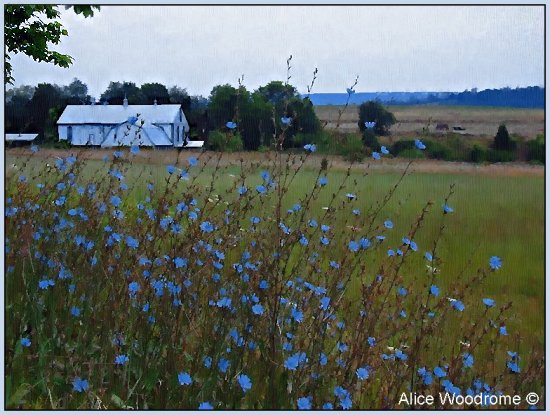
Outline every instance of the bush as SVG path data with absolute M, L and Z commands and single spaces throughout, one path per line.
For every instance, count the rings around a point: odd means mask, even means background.
M 364 146 L 376 151 L 380 148 L 380 144 L 378 139 L 373 129 L 365 129 L 363 132 L 362 138 Z
M 346 134 L 343 139 L 340 148 L 340 155 L 343 156 L 345 160 L 352 162 L 360 162 L 366 157 L 365 151 L 362 140 L 358 135 L 354 134 Z
M 494 149 L 488 149 L 486 153 L 486 157 L 487 161 L 495 163 L 496 162 L 510 162 L 516 160 L 516 156 L 515 151 L 498 150 Z
M 467 145 L 462 138 L 452 136 L 447 138 L 435 141 L 423 139 L 422 141 L 427 148 L 422 151 L 417 149 L 414 140 L 402 140 L 395 142 L 392 146 L 391 151 L 394 155 L 406 158 L 425 158 L 452 161 L 462 160 L 463 161 L 472 161 L 471 149 Z
M 400 140 L 392 144 L 391 149 L 391 153 L 396 156 L 398 156 L 401 152 L 405 150 L 414 149 L 415 145 L 414 140 Z
M 487 150 L 479 145 L 475 143 L 470 153 L 469 161 L 473 162 L 478 163 L 485 161 L 487 158 Z
M 428 140 L 424 140 L 423 142 L 426 146 L 425 155 L 427 158 L 434 159 L 450 161 L 456 159 L 453 154 L 453 151 L 443 143 L 439 142 L 436 142 Z
M 339 143 L 342 138 L 338 132 L 334 131 L 326 131 L 324 130 L 317 133 L 311 134 L 299 133 L 295 135 L 295 140 L 300 143 L 300 147 L 303 147 L 303 145 L 308 143 L 315 144 L 317 148 L 317 152 L 323 154 L 340 154 L 341 149 Z
M 398 155 L 400 157 L 410 159 L 421 159 L 426 158 L 425 153 L 421 150 L 414 148 L 410 149 L 406 149 L 401 151 Z
M 209 132 L 207 145 L 209 149 L 216 151 L 228 152 L 243 151 L 243 143 L 241 138 L 238 133 L 224 133 L 218 130 L 214 130 Z
M 539 162 L 543 164 L 545 163 L 545 142 L 544 135 L 538 134 L 535 140 L 529 141 L 527 143 L 528 153 L 527 157 L 528 161 L 535 161 Z
M 51 144 L 54 147 L 52 148 L 61 149 L 67 149 L 71 148 L 71 144 L 66 140 L 58 140 L 60 141 L 56 141 Z M 47 147 L 47 145 L 42 145 L 45 147 Z

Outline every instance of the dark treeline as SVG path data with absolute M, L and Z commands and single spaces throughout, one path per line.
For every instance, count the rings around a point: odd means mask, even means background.
M 358 105 L 369 100 L 376 101 L 388 105 L 413 105 L 430 104 L 476 106 L 506 107 L 519 108 L 544 108 L 544 88 L 533 86 L 531 87 L 491 89 L 479 91 L 475 89 L 458 92 L 358 92 L 349 97 L 349 103 Z M 348 99 L 348 95 L 344 93 L 314 93 L 309 96 L 315 105 L 344 105 Z
M 531 87 L 519 88 L 511 89 L 513 88 L 489 89 L 480 91 L 474 90 L 466 91 L 459 93 L 452 93 L 446 98 L 434 100 L 434 102 L 451 105 L 484 106 L 521 108 L 544 108 L 544 100 L 545 92 L 544 88 L 535 86 Z
M 248 91 L 244 86 L 218 85 L 213 88 L 208 98 L 189 95 L 184 87 L 174 86 L 169 88 L 159 83 L 148 83 L 138 86 L 132 82 L 111 82 L 97 101 L 88 94 L 88 86 L 76 78 L 67 86 L 44 83 L 33 86 L 26 85 L 6 90 L 5 119 L 6 133 L 39 133 L 39 142 L 57 142 L 57 120 L 67 105 L 79 105 L 103 104 L 120 105 L 126 97 L 130 104 L 153 104 L 155 100 L 159 104 L 180 104 L 191 127 L 191 139 L 207 140 L 210 135 L 217 136 L 231 134 L 244 149 L 253 150 L 272 145 L 272 139 L 281 129 L 285 129 L 283 147 L 288 148 L 302 145 L 303 134 L 312 134 L 320 131 L 321 125 L 308 98 L 301 98 L 294 86 L 278 81 L 273 81 L 253 91 Z M 236 123 L 236 129 L 230 129 L 226 126 L 229 121 Z M 283 117 L 291 119 L 290 123 L 283 125 L 281 121 Z

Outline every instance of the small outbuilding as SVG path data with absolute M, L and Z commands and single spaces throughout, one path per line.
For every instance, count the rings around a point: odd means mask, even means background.
M 5 141 L 12 143 L 15 142 L 27 143 L 31 143 L 37 138 L 38 134 L 34 133 L 30 133 L 24 134 L 21 133 L 17 134 L 5 134 Z
M 66 141 L 75 146 L 98 146 L 105 147 L 130 146 L 134 145 L 156 147 L 186 147 L 189 136 L 189 125 L 180 105 L 175 104 L 157 105 L 129 105 L 125 98 L 123 105 L 68 105 L 57 122 L 60 141 Z

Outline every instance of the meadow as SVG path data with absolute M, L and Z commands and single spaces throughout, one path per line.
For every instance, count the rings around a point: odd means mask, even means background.
M 474 172 L 418 170 L 407 162 L 390 169 L 392 159 L 382 159 L 347 167 L 335 161 L 326 165 L 307 148 L 302 154 L 266 153 L 252 160 L 236 155 L 161 152 L 162 163 L 151 163 L 152 153 L 129 150 L 103 151 L 97 160 L 86 151 L 12 151 L 7 153 L 6 204 L 6 401 L 10 408 L 246 408 L 351 409 L 397 408 L 401 391 L 497 394 L 536 391 L 544 399 L 544 180 L 540 168 L 513 175 L 483 166 Z

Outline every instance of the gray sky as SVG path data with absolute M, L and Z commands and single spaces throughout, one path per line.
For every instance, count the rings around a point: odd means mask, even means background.
M 244 73 L 244 84 L 251 90 L 271 80 L 286 80 L 286 59 L 293 54 L 291 80 L 300 92 L 305 92 L 315 66 L 320 71 L 313 92 L 344 92 L 359 74 L 358 91 L 460 91 L 474 87 L 481 89 L 508 86 L 544 85 L 544 11 L 542 7 L 478 6 L 243 6 L 104 6 L 93 18 L 86 19 L 64 10 L 61 19 L 69 34 L 56 49 L 74 57 L 74 63 L 68 70 L 37 62 L 19 54 L 12 58 L 16 85 L 43 82 L 66 84 L 76 77 L 88 84 L 90 94 L 98 98 L 110 81 L 160 82 L 168 86 L 176 84 L 187 89 L 189 93 L 207 96 L 214 85 L 225 83 L 236 85 L 239 77 Z

